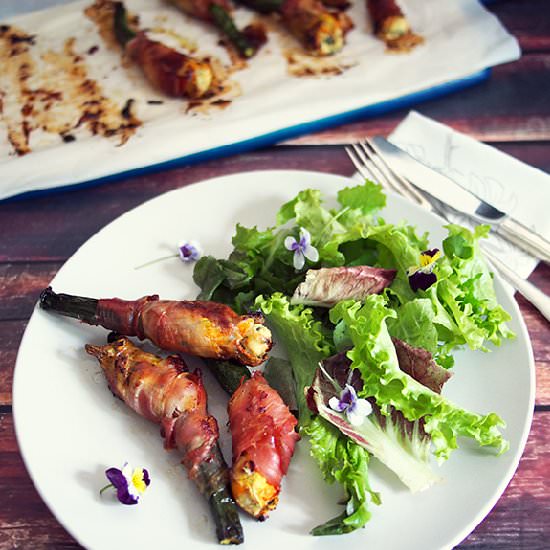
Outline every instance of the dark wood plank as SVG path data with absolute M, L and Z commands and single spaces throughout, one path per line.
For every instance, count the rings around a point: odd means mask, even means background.
M 488 9 L 496 15 L 507 30 L 517 38 L 523 53 L 538 51 L 546 51 L 550 50 L 550 18 L 543 16 L 548 14 L 548 0 L 531 0 L 527 1 L 507 0 L 499 0 L 488 4 Z
M 20 455 L 15 437 L 12 414 L 0 414 L 0 491 L 3 495 L 2 504 L 0 508 L 0 549 L 5 550 L 17 548 L 38 549 L 47 549 L 52 550 L 60 548 L 81 548 L 56 520 L 38 494 L 27 472 Z
M 536 413 L 527 446 L 516 475 L 496 506 L 483 523 L 461 544 L 458 548 L 494 548 L 542 550 L 550 537 L 550 478 L 546 475 L 550 468 L 550 412 Z M 3 505 L 0 509 L 0 548 L 20 548 L 24 549 L 47 548 L 79 548 L 73 540 L 55 520 L 36 492 L 17 451 L 11 414 L 0 415 L 0 490 L 3 496 Z
M 57 261 L 64 260 L 74 253 L 79 246 L 102 227 L 122 213 L 163 192 L 219 175 L 260 169 L 303 169 L 347 175 L 352 175 L 353 168 L 343 148 L 339 146 L 294 147 L 282 146 L 196 165 L 174 169 L 158 173 L 125 179 L 93 188 L 81 189 L 34 198 L 0 204 L 0 262 Z M 550 157 L 545 147 L 539 144 L 497 145 L 500 149 L 550 173 Z M 260 178 L 257 185 L 263 185 Z
M 550 412 L 535 413 L 531 431 L 524 454 L 517 471 L 506 491 L 490 514 L 458 548 L 495 549 L 507 549 L 514 550 L 522 548 L 534 550 L 547 549 L 550 538 L 550 479 L 547 474 L 550 469 Z
M 31 315 L 40 291 L 46 287 L 60 267 L 60 263 L 20 263 L 16 264 L 0 264 L 0 320 L 16 320 L 27 319 Z
M 0 406 L 10 406 L 12 403 L 12 390 L 13 374 L 17 353 L 27 322 L 28 321 L 19 321 L 15 322 L 0 322 Z
M 483 141 L 503 142 L 508 141 L 521 141 L 550 140 L 550 103 L 547 92 L 550 82 L 549 73 L 550 53 L 526 55 L 514 62 L 494 67 L 489 79 L 472 87 L 438 99 L 434 99 L 383 115 L 356 121 L 336 128 L 290 140 L 285 143 L 296 144 L 324 144 L 347 143 L 360 140 L 364 135 L 388 134 L 408 113 L 409 109 L 413 108 L 423 114 Z

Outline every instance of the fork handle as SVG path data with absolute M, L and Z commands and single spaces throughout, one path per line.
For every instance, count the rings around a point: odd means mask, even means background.
M 507 218 L 502 222 L 493 226 L 494 231 L 513 244 L 524 250 L 530 254 L 550 264 L 550 242 L 539 235 L 535 234 L 528 228 L 513 219 Z
M 489 253 L 485 247 L 482 247 L 484 254 L 488 260 L 503 278 L 519 292 L 550 322 L 550 297 L 548 296 L 528 281 L 520 277 L 493 254 Z

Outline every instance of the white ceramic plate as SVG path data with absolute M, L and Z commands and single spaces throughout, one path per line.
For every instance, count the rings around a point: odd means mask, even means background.
M 215 548 L 216 540 L 207 506 L 178 463 L 177 453 L 164 451 L 158 427 L 137 416 L 109 393 L 97 362 L 83 351 L 84 343 L 105 343 L 106 331 L 36 309 L 26 330 L 17 359 L 14 383 L 14 411 L 17 434 L 22 454 L 36 487 L 57 518 L 81 544 L 89 548 L 178 549 Z M 381 465 L 372 460 L 371 485 L 382 494 L 383 506 L 372 506 L 373 517 L 365 529 L 340 537 L 314 538 L 307 533 L 314 526 L 340 513 L 340 488 L 326 485 L 309 457 L 308 441 L 299 443 L 284 485 L 279 506 L 266 523 L 257 523 L 243 516 L 247 549 L 313 548 L 321 550 L 345 543 L 347 550 L 368 548 L 436 550 L 457 544 L 482 520 L 500 496 L 515 471 L 529 431 L 534 399 L 534 366 L 529 339 L 517 306 L 497 278 L 496 285 L 501 303 L 512 315 L 511 327 L 518 336 L 490 354 L 463 352 L 457 355 L 455 375 L 445 389 L 447 396 L 462 406 L 483 413 L 496 410 L 507 422 L 506 436 L 510 441 L 510 452 L 498 457 L 465 441 L 440 471 L 446 481 L 424 493 L 412 495 Z M 293 171 L 265 171 L 225 176 L 162 195 L 121 216 L 89 240 L 61 269 L 52 284 L 55 291 L 98 297 L 135 298 L 155 292 L 168 299 L 193 299 L 198 291 L 192 280 L 192 267 L 174 258 L 136 271 L 134 267 L 173 252 L 178 242 L 186 238 L 199 241 L 207 253 L 221 258 L 228 254 L 235 223 L 264 227 L 272 222 L 279 206 L 304 188 L 318 188 L 334 201 L 337 189 L 350 183 L 347 179 L 333 175 Z M 105 483 L 104 470 L 111 466 L 119 467 L 126 461 L 149 469 L 153 482 L 139 506 L 127 507 L 97 493 Z M 437 246 L 445 234 L 439 219 L 391 195 L 384 216 L 392 223 L 405 219 L 432 234 L 431 246 Z M 207 375 L 210 410 L 219 420 L 225 457 L 231 457 L 225 411 L 228 398 Z

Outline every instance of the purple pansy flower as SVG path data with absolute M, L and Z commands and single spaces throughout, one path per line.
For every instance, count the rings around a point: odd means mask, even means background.
M 123 504 L 130 505 L 137 504 L 141 496 L 150 483 L 150 479 L 148 471 L 144 468 L 133 468 L 126 462 L 121 469 L 111 467 L 104 472 L 110 483 L 100 490 L 101 495 L 107 488 L 115 488 L 118 500 Z
M 185 262 L 189 262 L 198 260 L 201 256 L 200 246 L 194 241 L 183 241 L 178 247 L 178 254 L 181 260 Z
M 437 277 L 433 272 L 433 268 L 437 259 L 441 256 L 440 250 L 436 248 L 424 251 L 420 255 L 420 266 L 414 266 L 408 269 L 409 284 L 412 290 L 416 292 L 418 289 L 426 290 L 437 281 Z
M 294 237 L 289 236 L 285 239 L 284 244 L 285 248 L 294 252 L 293 262 L 294 268 L 298 271 L 304 267 L 306 258 L 312 262 L 317 262 L 319 258 L 319 254 L 316 248 L 311 245 L 311 235 L 306 229 L 300 228 L 298 242 Z
M 337 412 L 345 413 L 350 423 L 355 426 L 361 425 L 366 417 L 372 412 L 372 406 L 366 399 L 358 398 L 355 389 L 347 383 L 341 393 L 339 398 L 335 396 L 331 397 L 328 403 L 331 409 Z

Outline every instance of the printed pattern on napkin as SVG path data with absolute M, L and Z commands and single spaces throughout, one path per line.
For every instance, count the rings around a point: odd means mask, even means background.
M 465 188 L 546 238 L 550 240 L 550 218 L 547 213 L 550 202 L 550 176 L 542 171 L 527 165 L 498 150 L 413 111 L 398 126 L 389 137 L 389 140 L 423 163 L 451 178 Z M 527 278 L 539 261 L 497 235 L 491 234 L 486 245 L 490 251 L 523 278 Z M 449 212 L 449 219 L 459 224 L 472 227 L 472 222 L 465 216 L 459 216 Z

